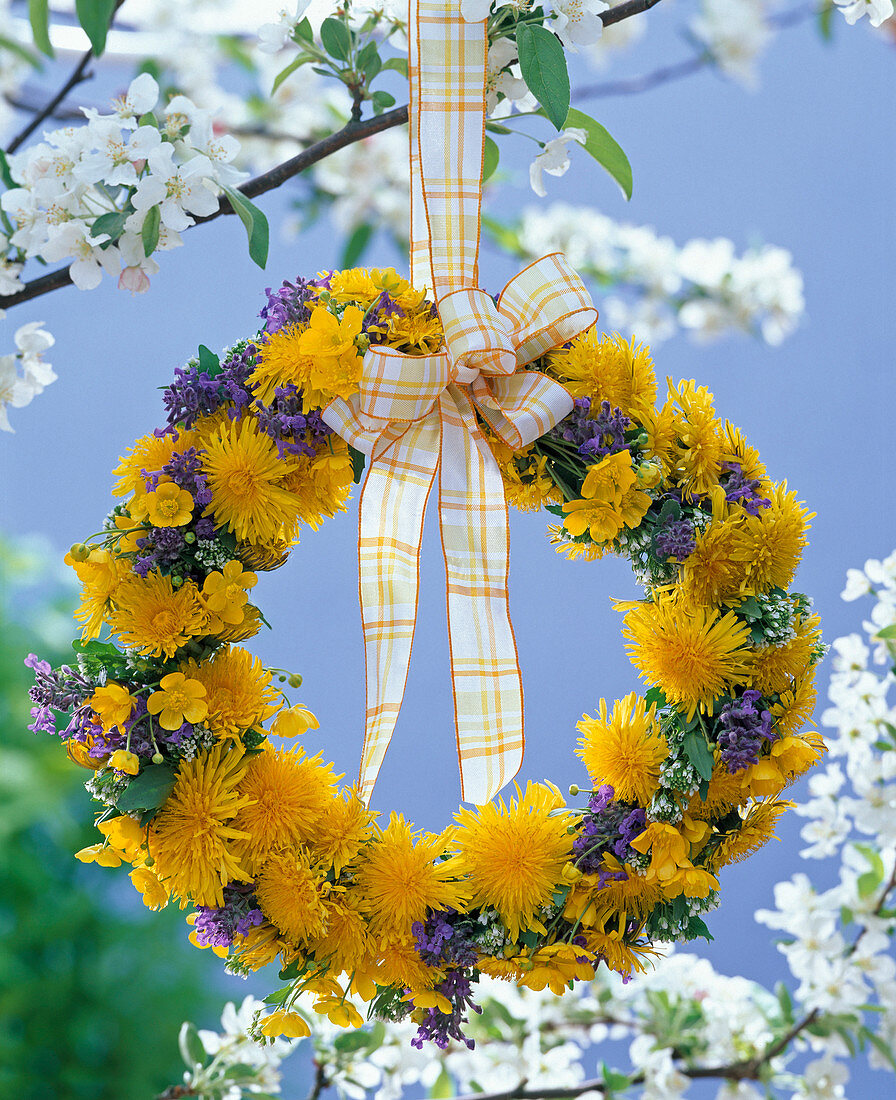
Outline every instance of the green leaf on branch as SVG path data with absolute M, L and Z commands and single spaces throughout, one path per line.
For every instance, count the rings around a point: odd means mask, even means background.
M 107 35 L 115 9 L 115 0 L 75 0 L 75 6 L 78 19 L 81 26 L 89 38 L 94 56 L 99 58 L 105 50 Z
M 245 227 L 248 237 L 250 258 L 261 268 L 265 269 L 269 248 L 269 227 L 265 215 L 243 193 L 223 184 L 222 189 Z
M 407 58 L 403 57 L 392 57 L 383 62 L 382 70 L 392 70 L 397 72 L 406 78 L 408 75 L 408 65 Z
M 148 766 L 132 780 L 119 797 L 116 804 L 119 810 L 128 813 L 139 810 L 151 810 L 159 808 L 167 799 L 174 785 L 176 778 L 176 768 L 166 764 Z
M 439 1075 L 436 1080 L 430 1088 L 429 1095 L 432 1100 L 448 1100 L 455 1095 L 454 1083 L 451 1076 L 443 1064 Z
M 271 93 L 273 95 L 287 78 L 300 67 L 307 62 L 315 59 L 314 55 L 306 52 L 302 52 L 295 57 L 289 64 L 278 73 L 273 82 Z
M 356 228 L 350 236 L 345 245 L 339 264 L 340 269 L 345 269 L 354 267 L 362 257 L 374 233 L 374 227 L 368 223 L 364 223 Z
M 690 763 L 701 777 L 707 781 L 711 778 L 714 765 L 714 757 L 704 735 L 697 728 L 686 733 L 682 742 L 684 751 Z
M 586 133 L 585 149 L 617 182 L 628 200 L 632 198 L 633 180 L 631 164 L 622 148 L 604 127 L 589 115 L 576 109 L 570 109 L 565 119 L 565 128 L 573 127 L 583 129 Z
M 294 27 L 293 40 L 297 42 L 302 41 L 309 42 L 313 42 L 313 29 L 307 17 Z
M 863 1042 L 863 1050 L 864 1048 L 864 1041 L 870 1042 L 873 1047 L 880 1053 L 892 1068 L 896 1071 L 896 1055 L 891 1047 L 877 1034 L 873 1032 L 866 1026 L 862 1025 L 858 1030 L 858 1036 Z
M 655 685 L 648 690 L 645 695 L 645 702 L 647 706 L 654 705 L 660 708 L 666 705 L 666 698 L 664 693 L 660 687 Z
M 0 178 L 8 190 L 13 189 L 18 186 L 13 179 L 6 155 L 4 151 L 0 149 Z
M 38 58 L 26 47 L 21 43 L 12 38 L 4 35 L 0 35 L 0 50 L 6 50 L 28 63 L 36 70 L 42 70 L 42 64 Z
M 359 484 L 361 480 L 365 466 L 366 458 L 364 453 L 356 449 L 349 444 L 348 448 L 352 463 L 353 479 L 353 484 Z
M 371 99 L 374 108 L 375 114 L 379 115 L 385 110 L 393 107 L 396 101 L 394 96 L 385 91 L 377 90 L 372 94 Z
M 500 155 L 498 145 L 490 138 L 486 136 L 484 140 L 483 157 L 483 171 L 482 176 L 483 182 L 489 179 L 494 173 L 498 167 Z
M 28 7 L 29 19 L 35 45 L 42 53 L 51 58 L 55 57 L 49 34 L 49 13 L 48 0 L 28 0 Z
M 153 205 L 148 211 L 141 230 L 141 234 L 145 257 L 150 257 L 158 245 L 161 223 L 159 206 Z
M 110 212 L 102 215 L 95 220 L 91 229 L 91 235 L 95 237 L 105 234 L 111 239 L 105 243 L 106 247 L 117 241 L 124 231 L 125 223 L 133 211 L 127 210 Z
M 545 113 L 558 131 L 563 129 L 569 112 L 570 96 L 570 85 L 565 53 L 560 42 L 554 34 L 542 27 L 526 24 L 518 24 L 516 33 L 517 45 L 522 76 L 527 86 L 542 106 Z
M 320 36 L 323 47 L 332 58 L 345 61 L 349 58 L 351 50 L 351 36 L 348 28 L 342 20 L 328 17 L 321 25 Z

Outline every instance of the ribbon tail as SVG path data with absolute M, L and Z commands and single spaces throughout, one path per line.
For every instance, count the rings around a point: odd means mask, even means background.
M 506 501 L 499 468 L 479 428 L 468 395 L 452 383 L 442 395 L 439 406 L 442 423 L 442 445 L 439 471 L 441 536 L 446 566 L 449 638 L 459 759 L 463 800 L 479 804 L 487 802 L 520 771 L 524 747 L 522 681 L 508 603 L 509 531 Z
M 396 724 L 407 677 L 416 622 L 420 550 L 426 503 L 434 480 L 439 458 L 439 418 L 435 411 L 419 423 L 411 425 L 396 438 L 389 438 L 389 432 L 376 447 L 361 497 L 359 512 L 359 587 L 365 650 L 367 696 L 365 727 L 357 794 L 367 805 Z

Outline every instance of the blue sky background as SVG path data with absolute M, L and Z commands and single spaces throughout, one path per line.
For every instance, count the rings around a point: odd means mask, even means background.
M 797 587 L 815 597 L 827 641 L 858 628 L 866 609 L 839 601 L 846 568 L 887 554 L 896 544 L 893 450 L 894 241 L 892 185 L 896 139 L 896 57 L 891 39 L 834 18 L 835 43 L 828 47 L 809 26 L 781 34 L 760 63 L 761 89 L 754 94 L 707 71 L 649 93 L 576 104 L 600 118 L 624 147 L 634 167 L 635 191 L 631 204 L 582 152 L 564 179 L 547 178 L 548 198 L 588 204 L 619 220 L 652 225 L 681 244 L 691 237 L 729 236 L 740 250 L 759 241 L 786 247 L 805 276 L 807 313 L 798 332 L 775 350 L 742 335 L 702 348 L 678 336 L 654 354 L 658 377 L 692 378 L 714 390 L 718 413 L 739 424 L 776 479 L 786 479 L 817 515 Z M 70 287 L 10 312 L 5 347 L 17 325 L 42 318 L 58 340 L 50 357 L 60 378 L 27 409 L 11 411 L 17 435 L 0 438 L 2 525 L 10 534 L 44 533 L 60 553 L 98 527 L 110 504 L 110 471 L 134 438 L 162 422 L 159 390 L 200 342 L 218 349 L 254 331 L 265 285 L 334 265 L 340 253 L 330 228 L 322 225 L 299 240 L 283 241 L 275 231 L 288 202 L 287 190 L 259 200 L 275 227 L 271 256 L 264 274 L 247 257 L 243 229 L 233 217 L 185 234 L 186 248 L 165 255 L 148 295 L 134 298 L 108 283 L 88 294 Z M 574 751 L 580 715 L 637 687 L 610 599 L 638 594 L 625 562 L 568 563 L 553 552 L 543 534 L 546 516 L 512 516 L 511 606 L 524 676 L 528 746 L 521 780 L 549 778 L 563 789 L 586 778 Z M 363 664 L 356 578 L 356 508 L 306 536 L 285 570 L 262 576 L 255 595 L 274 628 L 249 643 L 267 662 L 303 673 L 301 699 L 318 714 L 322 728 L 304 739 L 354 779 L 359 755 L 363 712 Z M 403 712 L 372 803 L 435 831 L 449 824 L 459 799 L 446 639 L 441 552 L 433 514 L 426 527 L 417 638 Z M 784 976 L 784 961 L 751 913 L 772 903 L 772 883 L 808 866 L 798 857 L 800 819 L 792 815 L 779 830 L 783 842 L 722 873 L 723 905 L 708 921 L 716 941 L 696 947 L 722 970 L 770 983 Z M 633 51 L 618 56 L 608 76 L 634 75 L 689 54 L 674 30 L 682 13 L 664 6 L 648 14 L 649 34 Z M 502 163 L 519 177 L 491 196 L 491 212 L 504 214 L 536 200 L 527 185 L 531 143 L 517 140 L 502 150 Z M 489 288 L 497 291 L 513 270 L 513 263 L 485 248 L 482 267 Z M 856 1066 L 852 1096 L 882 1079 Z M 366 260 L 372 264 L 402 262 L 381 242 Z M 230 978 L 229 996 L 241 997 L 246 987 Z M 578 64 L 573 77 L 591 81 L 596 75 Z

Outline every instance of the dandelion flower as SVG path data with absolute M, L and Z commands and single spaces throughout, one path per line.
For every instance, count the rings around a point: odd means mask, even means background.
M 695 549 L 683 562 L 680 575 L 681 595 L 686 604 L 701 607 L 716 607 L 740 602 L 744 595 L 752 594 L 753 589 L 747 585 L 747 569 L 740 553 L 742 543 L 739 518 L 712 523 L 702 531 L 698 531 L 695 538 Z
M 600 700 L 599 716 L 594 718 L 584 715 L 577 727 L 585 736 L 580 740 L 578 754 L 583 761 L 595 785 L 608 784 L 614 788 L 615 798 L 647 807 L 659 785 L 660 764 L 668 755 L 668 746 L 665 738 L 660 732 L 655 706 L 647 707 L 644 699 L 633 692 L 614 704 L 613 712 L 608 717 L 605 699 Z
M 126 575 L 127 565 L 105 549 L 92 549 L 85 561 L 75 561 L 69 552 L 63 560 L 74 569 L 82 586 L 81 602 L 74 615 L 83 625 L 81 635 L 82 641 L 98 637 L 111 606 L 110 602 L 115 595 L 122 580 Z
M 443 835 L 423 834 L 416 838 L 402 816 L 393 814 L 388 827 L 379 833 L 365 849 L 364 858 L 356 872 L 356 883 L 363 899 L 362 909 L 368 913 L 372 929 L 377 933 L 400 935 L 409 933 L 412 923 L 425 920 L 428 909 L 464 909 L 464 891 L 461 884 L 450 881 L 457 876 L 452 861 L 436 862 L 445 851 L 446 839 Z
M 654 603 L 636 603 L 626 615 L 622 634 L 632 642 L 626 648 L 642 679 L 661 688 L 669 702 L 686 708 L 689 720 L 698 709 L 707 713 L 718 696 L 729 693 L 734 686 L 749 682 L 752 667 L 750 651 L 746 648 L 750 639 L 749 628 L 730 611 L 724 614 L 712 609 L 693 609 L 684 613 L 673 593 L 657 589 Z
M 345 791 L 341 797 L 330 798 L 323 813 L 315 823 L 314 836 L 309 839 L 317 856 L 323 861 L 332 863 L 335 876 L 339 876 L 343 868 L 358 861 L 363 845 L 371 838 L 371 828 L 377 814 L 369 811 L 353 791 Z
M 115 590 L 115 609 L 109 616 L 109 624 L 125 645 L 136 648 L 144 655 L 172 657 L 190 638 L 203 632 L 205 620 L 195 584 L 188 582 L 176 590 L 169 577 L 151 571 L 144 579 L 131 573 Z
M 756 647 L 753 652 L 753 685 L 766 694 L 784 692 L 791 689 L 795 680 L 803 680 L 810 672 L 817 659 L 821 642 L 820 621 L 818 616 L 810 616 L 798 619 L 794 626 L 794 635 L 781 645 Z
M 159 437 L 151 433 L 136 440 L 129 455 L 119 459 L 119 465 L 112 471 L 119 479 L 113 484 L 112 491 L 115 496 L 126 496 L 134 493 L 143 494 L 146 488 L 146 479 L 142 472 L 145 470 L 147 474 L 161 474 L 162 468 L 169 463 L 174 455 L 183 453 L 193 446 L 197 446 L 197 435 L 191 431 L 180 431 L 176 437 L 171 432 Z
M 212 731 L 224 735 L 231 736 L 260 725 L 277 711 L 280 697 L 277 690 L 271 686 L 272 674 L 264 669 L 259 658 L 238 647 L 227 647 L 216 651 L 211 658 L 200 663 L 190 660 L 180 666 L 183 672 L 204 686 L 207 694 L 208 714 L 205 723 Z
M 291 540 L 296 520 L 296 508 L 292 496 L 280 483 L 293 465 L 280 458 L 274 441 L 259 431 L 252 417 L 246 417 L 240 422 L 223 424 L 207 441 L 203 464 L 212 496 L 209 511 L 213 512 L 217 522 L 224 525 L 240 540 L 252 543 L 266 543 L 282 538 Z
M 549 369 L 561 380 L 572 397 L 590 397 L 595 404 L 608 399 L 612 408 L 619 407 L 624 414 L 639 420 L 655 403 L 657 394 L 656 381 L 649 349 L 626 340 L 618 333 L 600 336 L 593 327 L 575 339 L 567 350 L 555 352 L 549 357 Z
M 795 492 L 788 492 L 785 482 L 775 486 L 770 495 L 771 507 L 761 510 L 758 516 L 743 516 L 742 543 L 738 555 L 742 561 L 748 582 L 753 592 L 765 592 L 775 587 L 786 589 L 790 586 L 807 543 L 806 534 L 815 513 L 808 513 L 802 503 L 797 501 Z
M 711 395 L 706 387 L 696 387 L 694 381 L 681 381 L 676 389 L 669 379 L 668 383 L 670 398 L 675 399 L 683 415 L 677 422 L 679 438 L 676 466 L 677 476 L 684 497 L 688 499 L 703 495 L 710 495 L 719 481 L 722 461 L 728 457 L 720 424 L 716 419 Z
M 336 778 L 332 773 L 332 765 L 322 766 L 319 755 L 309 759 L 302 750 L 268 749 L 252 757 L 239 790 L 249 801 L 234 821 L 234 826 L 248 833 L 248 838 L 241 850 L 248 869 L 253 870 L 262 865 L 272 850 L 307 843 L 316 835 L 318 820 L 326 811 L 335 794 Z
M 774 835 L 778 821 L 786 810 L 795 806 L 793 801 L 770 798 L 755 803 L 747 810 L 741 812 L 742 823 L 734 830 L 723 835 L 711 858 L 711 870 L 716 870 L 730 863 L 744 860 L 764 846 L 771 839 L 779 839 Z
M 562 873 L 571 851 L 571 839 L 567 831 L 571 820 L 568 814 L 555 812 L 556 800 L 543 801 L 544 788 L 530 783 L 526 792 L 507 806 L 502 799 L 473 810 L 462 809 L 455 817 L 460 826 L 455 838 L 459 854 L 454 859 L 458 872 L 466 875 L 472 893 L 471 906 L 491 905 L 496 909 L 515 941 L 524 929 L 545 930 L 536 915 L 541 907 L 549 904 L 557 885 L 563 881 Z
M 234 842 L 246 839 L 246 834 L 233 828 L 230 823 L 248 800 L 239 794 L 238 785 L 245 771 L 245 760 L 219 744 L 193 760 L 182 762 L 172 791 L 149 830 L 148 849 L 155 862 L 153 870 L 169 890 L 180 897 L 182 909 L 189 899 L 196 905 L 223 907 L 223 886 L 234 881 L 246 881 L 248 877 L 234 854 Z
M 291 849 L 285 851 L 272 853 L 266 861 L 256 881 L 255 892 L 261 909 L 274 925 L 296 944 L 305 944 L 310 938 L 324 934 L 326 923 L 326 914 L 320 892 L 326 873 L 321 867 L 312 866 L 308 853 L 301 849 Z

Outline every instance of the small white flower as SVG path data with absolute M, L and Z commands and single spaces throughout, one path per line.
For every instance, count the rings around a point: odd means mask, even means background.
M 584 145 L 587 139 L 586 130 L 579 128 L 567 128 L 558 137 L 549 141 L 543 145 L 542 150 L 535 158 L 530 166 L 530 184 L 534 192 L 542 198 L 547 194 L 543 181 L 543 173 L 558 176 L 564 175 L 570 165 L 568 146 L 572 141 Z
M 189 214 L 206 216 L 218 209 L 218 199 L 204 182 L 214 173 L 205 157 L 196 157 L 186 164 L 178 166 L 173 163 L 173 150 L 170 144 L 164 144 L 147 160 L 151 172 L 138 182 L 132 201 L 136 213 L 125 223 L 128 229 L 134 228 L 137 223 L 142 224 L 146 212 L 151 206 L 159 205 L 162 224 L 176 232 L 180 232 L 195 223 Z
M 550 30 L 557 34 L 566 48 L 573 52 L 577 52 L 577 46 L 589 46 L 599 40 L 603 31 L 603 23 L 598 14 L 607 10 L 611 6 L 601 0 L 550 0 L 555 18 L 547 24 Z
M 893 0 L 834 0 L 848 24 L 853 25 L 867 13 L 871 25 L 876 28 L 880 26 L 895 13 Z
M 19 376 L 17 368 L 17 357 L 13 355 L 0 356 L 0 430 L 8 432 L 15 432 L 9 421 L 7 406 L 18 408 L 26 406 L 33 398 L 35 394 L 35 389 Z
M 73 219 L 53 228 L 47 241 L 42 250 L 43 257 L 51 263 L 72 256 L 76 257 L 69 270 L 74 285 L 83 290 L 93 289 L 100 284 L 103 270 L 110 274 L 117 275 L 120 269 L 118 252 L 114 245 L 104 249 L 100 246 L 109 240 L 108 234 L 100 234 L 94 237 L 86 223 Z
M 460 8 L 462 17 L 466 22 L 477 23 L 487 19 L 490 13 L 492 6 L 492 0 L 461 0 Z
M 136 128 L 139 117 L 153 110 L 158 102 L 159 88 L 154 78 L 149 73 L 142 73 L 133 80 L 129 86 L 127 93 L 113 100 L 112 104 L 116 119 L 121 127 L 127 129 Z
M 266 53 L 277 53 L 287 45 L 291 38 L 295 27 L 302 19 L 310 3 L 310 0 L 299 0 L 295 13 L 291 16 L 285 7 L 278 12 L 278 22 L 263 24 L 258 30 L 259 50 Z

